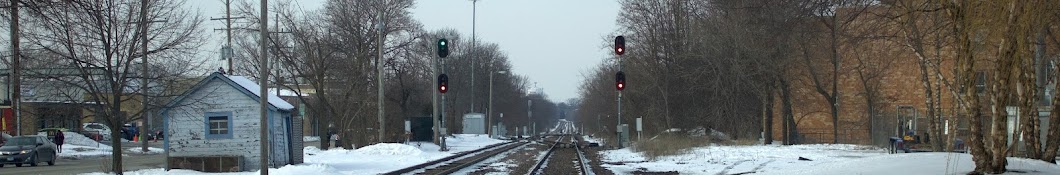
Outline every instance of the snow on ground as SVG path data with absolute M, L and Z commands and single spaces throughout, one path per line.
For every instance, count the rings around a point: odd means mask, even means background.
M 582 137 L 584 141 L 592 143 L 596 143 L 603 147 L 604 144 L 603 139 L 602 139 L 598 137 L 592 137 L 587 135 L 583 135 Z
M 268 172 L 270 174 L 285 175 L 342 175 L 335 169 L 327 165 L 317 164 L 304 164 L 302 165 L 290 165 L 278 168 L 270 168 Z M 260 174 L 260 171 L 248 172 L 222 173 L 207 173 L 190 170 L 185 170 L 177 169 L 166 171 L 160 167 L 155 169 L 145 169 L 134 171 L 125 172 L 124 175 L 147 175 L 170 174 L 193 175 L 209 175 L 213 174 L 234 175 L 255 175 Z M 94 173 L 86 173 L 81 175 L 111 175 L 107 173 L 96 172 Z
M 304 136 L 303 139 L 304 142 L 313 142 L 320 141 L 320 137 L 318 136 Z
M 461 152 L 477 149 L 485 146 L 505 142 L 501 140 L 492 139 L 485 135 L 463 134 L 458 134 L 453 137 L 448 137 L 447 141 L 450 150 L 446 152 L 439 151 L 439 146 L 429 142 L 421 143 L 421 142 L 405 144 L 391 143 L 384 143 L 372 145 L 353 150 L 336 149 L 322 150 L 316 147 L 310 146 L 303 149 L 305 156 L 305 164 L 297 165 L 290 165 L 278 168 L 269 169 L 269 174 L 288 175 L 301 175 L 305 174 L 322 175 L 379 174 L 446 157 Z M 245 175 L 260 174 L 257 172 L 221 173 L 207 173 L 185 170 L 179 170 L 165 171 L 161 169 L 146 169 L 124 173 L 132 175 L 175 174 L 210 174 Z M 104 174 L 102 173 L 93 173 L 89 175 Z
M 334 150 L 320 151 L 314 147 L 309 147 L 305 150 L 306 156 L 306 163 L 313 164 L 322 164 L 331 166 L 338 170 L 342 174 L 379 174 L 446 157 L 462 151 L 467 151 L 498 143 L 502 143 L 504 141 L 489 138 L 485 135 L 470 135 L 458 134 L 454 137 L 450 137 L 446 140 L 450 150 L 451 151 L 443 152 L 438 151 L 440 146 L 430 143 L 415 143 L 405 144 L 385 143 L 368 146 L 355 150 Z
M 62 151 L 58 154 L 60 158 L 79 159 L 89 157 L 104 157 L 112 155 L 112 146 L 98 142 L 75 132 L 64 132 L 64 143 L 62 147 Z M 133 148 L 127 148 L 122 152 L 141 154 L 160 154 L 164 152 L 162 148 L 149 147 L 149 151 L 145 153 L 141 152 L 141 147 L 137 147 Z
M 160 148 L 152 147 L 148 147 L 148 151 L 147 152 L 143 152 L 142 149 L 142 147 L 136 147 L 132 148 L 127 148 L 123 151 L 137 154 L 160 154 L 164 153 L 164 149 Z
M 86 157 L 100 157 L 112 155 L 111 151 L 113 149 L 108 145 L 102 144 L 80 134 L 73 132 L 64 132 L 64 145 L 62 146 L 62 150 L 59 154 L 60 157 L 67 158 L 78 159 Z
M 88 146 L 74 145 L 67 145 L 62 146 L 62 152 L 59 153 L 59 157 L 63 158 L 78 159 L 89 157 L 103 157 L 108 156 L 112 154 L 111 148 L 107 145 L 101 145 L 105 147 Z
M 900 174 L 907 175 L 930 174 L 965 174 L 974 168 L 969 154 L 959 153 L 930 153 L 886 154 L 885 150 L 872 147 L 840 144 L 825 144 L 823 145 L 794 145 L 790 146 L 774 145 L 734 146 L 711 146 L 692 149 L 681 155 L 659 157 L 655 160 L 647 160 L 641 153 L 631 152 L 629 148 L 601 152 L 604 162 L 610 162 L 605 167 L 619 174 L 630 174 L 638 170 L 658 172 L 674 171 L 684 174 L 741 174 L 816 175 L 877 174 Z M 1037 161 L 1017 158 L 1009 158 L 1009 169 L 1029 172 L 1024 175 L 1043 174 L 1060 174 L 1060 166 Z M 799 160 L 800 156 L 810 161 Z

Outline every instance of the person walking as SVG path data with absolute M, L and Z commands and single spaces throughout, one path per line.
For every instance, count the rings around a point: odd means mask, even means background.
M 53 141 L 56 145 L 56 149 L 58 153 L 61 153 L 62 147 L 63 146 L 65 137 L 62 131 L 57 131 L 53 140 Z

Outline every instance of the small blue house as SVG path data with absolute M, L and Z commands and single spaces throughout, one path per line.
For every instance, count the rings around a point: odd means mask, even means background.
M 166 138 L 164 146 L 167 156 L 167 169 L 191 169 L 210 172 L 251 171 L 261 169 L 260 152 L 262 146 L 260 142 L 260 92 L 258 84 L 245 77 L 225 75 L 221 73 L 212 73 L 169 103 L 163 111 Z M 268 122 L 270 167 L 277 167 L 289 164 L 298 164 L 302 162 L 302 150 L 301 122 L 291 116 L 295 107 L 274 94 L 268 94 Z

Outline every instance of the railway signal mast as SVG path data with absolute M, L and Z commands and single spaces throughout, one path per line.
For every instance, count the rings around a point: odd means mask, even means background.
M 443 69 L 439 71 L 437 69 L 437 64 L 435 73 L 442 72 L 437 76 L 437 80 L 435 86 L 437 89 L 437 93 L 441 93 L 433 96 L 436 104 L 438 104 L 437 97 L 441 95 L 441 104 L 439 108 L 438 105 L 432 105 L 434 106 L 435 126 L 435 135 L 434 139 L 437 139 L 441 151 L 448 151 L 445 141 L 446 130 L 445 125 L 445 93 L 449 90 L 448 83 L 448 77 L 445 73 L 444 68 L 444 60 L 449 54 L 449 47 L 450 43 L 447 39 L 443 38 L 437 41 L 436 49 L 438 57 L 437 61 L 441 64 Z
M 616 127 L 616 132 L 618 140 L 618 147 L 621 148 L 626 144 L 623 140 L 623 134 L 629 134 L 623 132 L 629 132 L 624 130 L 623 131 L 622 116 L 622 104 L 621 106 L 622 98 L 622 91 L 626 88 L 625 75 L 622 69 L 622 61 L 621 56 L 627 51 L 625 47 L 625 40 L 624 36 L 617 36 L 614 41 L 614 49 L 616 56 L 618 60 L 618 71 L 616 74 L 616 80 L 617 102 L 617 119 L 618 121 Z

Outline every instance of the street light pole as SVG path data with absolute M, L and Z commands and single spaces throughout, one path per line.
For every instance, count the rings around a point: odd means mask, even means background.
M 475 59 L 475 50 L 476 52 L 475 46 L 477 41 L 475 35 L 476 22 L 477 0 L 472 0 L 473 4 L 473 28 L 471 46 L 470 50 L 471 50 L 470 56 L 471 62 L 471 99 L 471 112 L 475 112 L 475 83 L 474 79 L 475 75 L 475 66 L 476 68 Z M 492 77 L 492 72 L 491 75 Z
M 493 123 L 491 122 L 493 106 L 492 107 L 493 97 L 493 76 L 495 73 L 498 74 L 506 74 L 507 72 L 502 70 L 502 71 L 491 72 L 490 76 L 489 93 L 489 105 L 487 115 L 487 135 L 491 137 L 493 133 L 492 130 Z

